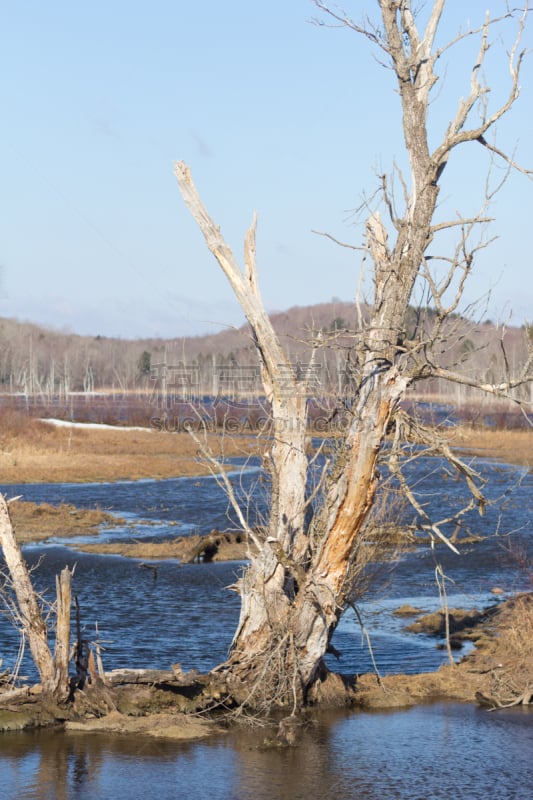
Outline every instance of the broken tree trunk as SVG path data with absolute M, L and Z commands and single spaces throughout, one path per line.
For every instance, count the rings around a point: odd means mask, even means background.
M 262 706 L 304 700 L 322 666 L 322 660 L 339 619 L 346 606 L 346 583 L 353 557 L 355 543 L 373 505 L 378 482 L 377 461 L 392 416 L 409 382 L 397 368 L 397 341 L 402 335 L 406 306 L 418 268 L 412 263 L 409 273 L 390 270 L 392 255 L 386 247 L 386 234 L 378 216 L 369 222 L 369 247 L 386 279 L 376 284 L 376 302 L 359 393 L 342 451 L 334 470 L 321 476 L 323 501 L 311 525 L 312 491 L 308 485 L 309 465 L 306 453 L 307 385 L 296 374 L 263 307 L 259 293 L 255 269 L 255 220 L 245 239 L 245 269 L 243 273 L 201 201 L 186 164 L 179 163 L 175 170 L 183 197 L 204 234 L 206 241 L 231 283 L 252 328 L 261 363 L 264 388 L 272 409 L 272 436 L 263 460 L 270 477 L 269 518 L 265 539 L 237 587 L 241 597 L 241 614 L 227 667 L 228 677 L 249 687 L 248 703 Z
M 20 622 L 29 644 L 32 656 L 40 677 L 43 688 L 52 684 L 55 671 L 53 658 L 48 643 L 48 633 L 37 597 L 31 581 L 28 569 L 15 536 L 10 517 L 7 503 L 4 497 L 0 495 L 0 541 L 16 598 Z
M 67 699 L 69 692 L 69 670 L 70 648 L 71 612 L 71 584 L 72 572 L 66 566 L 56 578 L 56 637 L 54 657 L 54 672 L 53 683 L 49 688 L 57 700 Z
M 274 699 L 282 703 L 306 701 L 315 682 L 323 671 L 323 659 L 340 618 L 348 603 L 351 586 L 349 576 L 357 541 L 371 510 L 378 484 L 377 459 L 385 438 L 388 423 L 408 383 L 393 368 L 373 377 L 374 387 L 369 396 L 363 399 L 345 443 L 341 474 L 331 480 L 324 505 L 312 523 L 309 532 L 310 548 L 303 559 L 294 547 L 288 555 L 271 545 L 277 556 L 277 565 L 284 577 L 284 596 L 274 596 L 263 560 L 256 561 L 245 574 L 240 585 L 242 602 L 240 626 L 234 639 L 228 666 L 230 673 L 249 687 L 248 702 L 252 705 L 266 705 Z M 263 602 L 269 606 L 257 612 Z
M 19 623 L 28 642 L 35 666 L 39 674 L 43 692 L 52 695 L 58 699 L 63 699 L 68 693 L 68 672 L 70 625 L 70 588 L 71 572 L 66 568 L 57 580 L 57 626 L 55 656 L 52 656 L 48 642 L 48 631 L 36 593 L 31 581 L 30 574 L 17 541 L 10 518 L 8 505 L 4 497 L 0 494 L 0 541 L 16 602 L 16 612 Z
M 379 480 L 378 458 L 406 390 L 413 381 L 442 373 L 435 365 L 449 345 L 442 325 L 459 310 L 464 285 L 477 248 L 468 243 L 473 230 L 488 221 L 483 210 L 492 198 L 487 188 L 482 212 L 472 218 L 455 217 L 434 222 L 442 175 L 452 154 L 469 141 L 488 146 L 485 135 L 511 107 L 519 94 L 520 55 L 518 48 L 528 10 L 516 11 L 518 29 L 509 62 L 510 84 L 507 98 L 489 114 L 487 88 L 478 79 L 488 46 L 489 16 L 480 30 L 480 48 L 473 67 L 468 98 L 461 98 L 437 148 L 430 150 L 436 130 L 429 131 L 428 120 L 432 89 L 440 78 L 435 68 L 443 50 L 434 47 L 445 0 L 428 3 L 426 26 L 419 31 L 412 1 L 379 0 L 380 22 L 361 26 L 318 1 L 317 6 L 379 47 L 395 77 L 401 104 L 401 130 L 409 172 L 397 170 L 404 197 L 393 196 L 387 175 L 380 176 L 381 217 L 374 196 L 368 203 L 365 250 L 372 264 L 373 298 L 364 321 L 361 315 L 349 351 L 354 393 L 350 406 L 351 422 L 333 464 L 326 463 L 316 486 L 305 450 L 308 384 L 293 367 L 269 319 L 259 293 L 255 256 L 256 216 L 245 238 L 244 263 L 241 267 L 201 201 L 187 165 L 178 161 L 174 170 L 184 200 L 246 315 L 262 370 L 263 387 L 272 412 L 272 435 L 265 445 L 263 463 L 270 479 L 269 514 L 264 540 L 255 542 L 259 549 L 236 587 L 241 595 L 241 615 L 228 662 L 222 668 L 237 687 L 241 682 L 243 703 L 264 708 L 305 700 L 319 673 L 335 627 L 350 601 L 354 573 L 361 555 L 360 535 L 374 503 Z M 417 323 L 408 337 L 410 305 L 415 284 L 421 284 L 420 298 L 431 298 L 434 321 L 427 329 Z M 458 241 L 451 255 L 426 251 L 451 231 L 457 231 Z M 465 470 L 461 469 L 474 496 L 482 507 L 482 497 Z M 500 151 L 490 147 L 511 168 L 520 168 Z M 410 493 L 410 500 L 424 520 L 428 516 Z M 430 529 L 446 540 L 434 524 Z M 247 526 L 244 513 L 238 511 L 239 518 Z

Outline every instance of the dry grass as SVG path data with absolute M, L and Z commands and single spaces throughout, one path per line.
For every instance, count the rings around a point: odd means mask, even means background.
M 78 550 L 91 553 L 120 555 L 131 558 L 135 558 L 152 561 L 166 559 L 176 559 L 183 563 L 191 563 L 197 561 L 215 562 L 224 561 L 245 560 L 249 558 L 251 550 L 255 549 L 252 543 L 240 532 L 214 532 L 205 536 L 193 535 L 177 538 L 171 541 L 150 543 L 142 542 L 120 542 L 87 544 L 76 546 Z
M 513 464 L 533 467 L 533 429 L 519 430 L 496 430 L 485 428 L 458 427 L 451 429 L 450 442 L 455 449 L 485 458 L 496 459 Z
M 478 644 L 478 650 L 472 657 L 465 660 L 465 666 L 486 672 L 488 683 L 483 692 L 487 697 L 495 699 L 498 705 L 512 704 L 529 689 L 533 700 L 533 593 L 525 593 L 511 599 L 504 604 L 488 626 L 486 631 L 487 635 Z
M 123 479 L 164 478 L 205 474 L 208 470 L 198 457 L 197 446 L 187 433 L 171 433 L 149 430 L 116 430 L 73 427 L 57 427 L 9 410 L 0 416 L 0 483 L 113 481 Z M 254 437 L 224 437 L 212 434 L 207 437 L 215 455 L 236 456 L 250 455 L 255 443 Z
M 500 648 L 506 652 L 515 654 L 517 658 L 529 661 L 529 673 L 533 682 L 533 594 L 519 596 L 510 602 L 509 606 L 501 616 L 502 633 L 499 644 Z
M 457 665 L 446 665 L 433 673 L 385 676 L 380 683 L 375 675 L 364 675 L 357 679 L 357 702 L 364 707 L 386 707 L 409 706 L 423 700 L 443 698 L 471 702 L 477 701 L 483 705 L 494 708 L 525 702 L 533 702 L 533 593 L 520 595 L 505 602 L 501 607 L 488 609 L 484 613 L 468 612 L 464 620 L 473 622 L 468 637 L 475 641 L 476 648 Z
M 53 536 L 70 536 L 96 534 L 103 525 L 107 527 L 126 524 L 123 520 L 96 509 L 80 509 L 68 504 L 63 504 L 56 506 L 46 503 L 39 504 L 17 500 L 9 503 L 10 516 L 13 524 L 17 539 L 20 543 L 45 540 Z
M 0 483 L 112 481 L 121 479 L 164 478 L 205 474 L 208 468 L 198 457 L 196 444 L 187 433 L 173 433 L 151 430 L 101 429 L 73 427 L 57 427 L 12 410 L 0 410 Z M 510 463 L 533 466 L 533 431 L 503 431 L 457 427 L 450 433 L 453 448 L 482 456 L 501 459 Z M 257 450 L 257 438 L 253 436 L 236 436 L 209 434 L 208 441 L 215 455 L 245 456 Z

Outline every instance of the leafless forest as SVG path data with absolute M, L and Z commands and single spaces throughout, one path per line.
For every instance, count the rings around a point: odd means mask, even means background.
M 261 391 L 256 351 L 247 325 L 233 329 L 224 328 L 219 333 L 187 338 L 130 340 L 101 336 L 89 337 L 43 327 L 3 317 L 0 321 L 0 389 L 3 407 L 25 409 L 34 414 L 116 424 L 147 424 L 161 408 L 211 397 L 220 397 L 233 401 L 250 401 Z M 334 301 L 309 307 L 296 307 L 270 316 L 295 365 L 308 366 L 312 344 L 319 332 L 324 343 L 315 370 L 314 393 L 318 399 L 342 398 L 350 388 L 344 384 L 353 332 L 357 330 L 354 303 Z M 460 367 L 461 372 L 478 381 L 499 384 L 526 359 L 529 328 L 497 324 L 489 320 L 475 322 L 465 317 L 456 316 L 448 321 L 443 346 L 446 364 Z M 466 420 L 473 423 L 482 412 L 485 397 L 474 389 L 434 378 L 417 385 L 414 400 L 450 405 Z M 506 401 L 496 404 L 491 400 L 492 420 L 504 427 L 519 427 L 525 421 L 518 408 Z M 411 325 L 413 329 L 429 324 L 432 311 L 412 308 Z M 516 399 L 530 400 L 531 387 L 521 387 Z

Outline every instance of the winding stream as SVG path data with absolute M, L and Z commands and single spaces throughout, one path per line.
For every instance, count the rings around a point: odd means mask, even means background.
M 183 744 L 102 736 L 53 733 L 7 734 L 0 737 L 0 773 L 5 798 L 107 798 L 136 800 L 147 796 L 160 798 L 223 798 L 229 800 L 252 798 L 381 798 L 495 798 L 531 798 L 529 770 L 533 741 L 533 714 L 521 711 L 490 713 L 454 704 L 429 706 L 396 713 L 323 715 L 306 731 L 303 746 L 286 752 L 261 748 L 261 734 L 233 735 L 203 743 Z M 104 665 L 107 670 L 124 666 L 166 668 L 178 661 L 184 669 L 208 670 L 225 659 L 238 618 L 239 598 L 227 590 L 242 570 L 241 563 L 185 565 L 170 560 L 159 563 L 157 572 L 142 568 L 138 560 L 80 553 L 59 540 L 24 548 L 27 562 L 38 566 L 35 575 L 40 588 L 51 595 L 55 575 L 65 564 L 76 565 L 73 587 L 79 598 L 86 637 L 93 639 L 96 621 L 105 646 Z M 392 571 L 385 564 L 382 579 L 358 606 L 370 635 L 378 669 L 383 673 L 434 670 L 447 658 L 431 638 L 404 633 L 405 620 L 391 613 L 405 602 L 430 611 L 440 606 L 434 573 L 437 559 L 449 579 L 447 586 L 449 606 L 481 607 L 495 601 L 490 589 L 497 584 L 510 591 L 527 588 L 528 575 L 520 573 L 508 551 L 510 530 L 514 550 L 532 553 L 532 474 L 487 461 L 481 466 L 490 477 L 488 495 L 503 501 L 482 517 L 473 513 L 467 522 L 472 533 L 492 535 L 486 542 L 462 546 L 460 557 L 443 547 L 407 553 Z M 102 531 L 100 540 L 127 539 L 163 540 L 197 530 L 202 533 L 229 526 L 227 500 L 212 478 L 96 484 L 29 485 L 0 487 L 8 497 L 22 494 L 26 500 L 71 503 L 81 507 L 98 507 L 128 518 L 128 527 Z M 372 670 L 368 648 L 353 612 L 342 619 L 333 642 L 343 655 L 330 665 L 344 673 Z M 417 488 L 436 512 L 450 497 L 458 502 L 462 488 L 438 465 Z M 7 667 L 16 654 L 19 636 L 4 616 L 0 618 L 1 654 Z M 244 494 L 261 478 L 257 469 L 235 474 L 235 483 Z M 415 483 L 427 471 L 428 463 L 418 462 Z M 25 659 L 22 673 L 31 675 L 32 665 Z

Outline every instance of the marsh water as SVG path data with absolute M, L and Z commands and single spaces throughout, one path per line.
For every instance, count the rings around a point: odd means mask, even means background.
M 353 798 L 530 798 L 533 749 L 533 714 L 518 710 L 493 713 L 455 704 L 438 704 L 400 712 L 321 715 L 305 730 L 302 746 L 284 751 L 262 747 L 263 733 L 248 730 L 200 743 L 155 742 L 149 739 L 43 732 L 0 736 L 0 777 L 5 798 L 182 798 Z M 227 589 L 241 573 L 243 563 L 181 565 L 172 559 L 158 563 L 156 570 L 144 568 L 142 561 L 120 557 L 83 554 L 61 539 L 24 548 L 39 587 L 51 597 L 55 574 L 66 564 L 75 565 L 74 590 L 78 597 L 86 639 L 94 639 L 96 622 L 104 648 L 105 669 L 125 666 L 167 668 L 178 661 L 184 669 L 208 670 L 225 659 L 238 618 L 238 597 Z M 376 666 L 383 673 L 435 670 L 448 657 L 433 638 L 405 633 L 406 621 L 392 612 L 405 602 L 427 611 L 441 607 L 434 572 L 438 563 L 445 575 L 449 606 L 483 607 L 496 601 L 490 589 L 499 585 L 509 592 L 528 587 L 529 576 L 519 566 L 532 554 L 532 474 L 488 461 L 481 466 L 489 478 L 487 495 L 497 501 L 482 517 L 472 512 L 465 521 L 469 533 L 490 536 L 486 541 L 460 546 L 460 557 L 440 546 L 407 552 L 397 563 L 383 563 L 378 581 L 357 607 L 371 640 Z M 98 506 L 127 519 L 126 526 L 102 531 L 97 540 L 166 540 L 195 531 L 203 532 L 232 526 L 225 497 L 212 478 L 94 484 L 30 485 L 0 487 L 8 497 L 22 494 L 26 500 L 71 503 L 83 507 Z M 342 657 L 329 665 L 345 674 L 373 670 L 368 644 L 355 614 L 349 611 L 340 623 L 333 642 Z M 411 477 L 419 493 L 437 515 L 448 501 L 459 503 L 462 487 L 439 463 L 419 460 Z M 0 643 L 4 666 L 12 666 L 18 650 L 18 634 L 5 617 L 0 617 Z M 260 471 L 255 467 L 233 473 L 236 487 L 244 496 L 254 487 L 261 498 Z M 32 677 L 30 661 L 23 660 L 22 673 Z
M 264 733 L 249 730 L 190 744 L 118 736 L 51 733 L 7 734 L 0 739 L 0 770 L 3 796 L 15 800 L 172 800 L 319 800 L 428 800 L 432 798 L 462 800 L 531 800 L 532 715 L 518 710 L 490 714 L 469 706 L 439 704 L 393 713 L 324 714 L 305 730 L 299 747 L 282 749 L 264 747 Z

